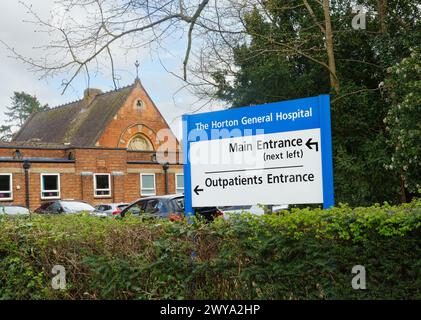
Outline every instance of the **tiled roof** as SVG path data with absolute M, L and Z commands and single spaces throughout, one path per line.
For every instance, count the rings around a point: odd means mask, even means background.
M 23 148 L 27 147 L 30 148 L 34 147 L 35 148 L 40 148 L 61 149 L 66 149 L 70 147 L 71 146 L 67 144 L 65 144 L 42 142 L 35 140 L 31 140 L 27 141 L 14 141 L 8 142 L 4 141 L 0 141 L 0 148 L 19 148 L 17 147 Z
M 26 122 L 18 133 L 14 137 L 11 144 L 22 143 L 28 145 L 41 144 L 58 144 L 63 146 L 70 145 L 80 147 L 89 147 L 94 146 L 103 131 L 124 103 L 130 94 L 134 85 L 131 85 L 118 90 L 100 94 L 95 97 L 87 107 L 83 104 L 87 103 L 83 99 L 45 111 L 33 114 Z

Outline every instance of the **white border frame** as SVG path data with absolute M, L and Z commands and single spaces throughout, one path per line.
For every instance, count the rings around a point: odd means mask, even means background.
M 155 173 L 141 173 L 140 176 L 140 195 L 143 196 L 156 196 L 156 177 Z M 144 194 L 142 192 L 143 187 L 142 184 L 142 177 L 144 176 L 153 176 L 154 188 L 148 188 L 145 190 L 149 191 L 153 191 L 153 195 L 152 193 Z
M 112 187 L 111 174 L 109 173 L 94 173 L 93 176 L 94 198 L 112 198 Z M 96 176 L 102 176 L 100 175 L 108 176 L 109 186 L 109 188 L 107 189 L 97 189 L 96 182 Z M 99 191 L 109 191 L 109 195 L 97 195 L 96 192 Z
M 177 184 L 177 177 L 182 176 L 183 176 L 183 183 L 184 181 L 184 173 L 175 173 L 175 193 L 178 194 L 183 194 L 184 192 L 184 184 L 183 187 L 183 191 L 180 193 L 176 190 L 181 189 Z
M 41 196 L 41 200 L 54 200 L 61 199 L 61 180 L 60 173 L 41 173 L 40 176 L 40 182 L 41 190 L 40 194 Z M 57 176 L 58 190 L 44 190 L 44 186 L 43 179 L 44 176 Z M 43 196 L 44 191 L 45 192 L 57 192 L 58 194 L 58 196 L 50 196 L 52 197 L 47 196 Z
M 11 173 L 0 173 L 0 176 L 9 176 L 10 186 L 10 197 L 8 198 L 0 198 L 0 202 L 11 201 L 13 201 L 13 174 Z M 3 192 L 9 192 L 4 190 Z

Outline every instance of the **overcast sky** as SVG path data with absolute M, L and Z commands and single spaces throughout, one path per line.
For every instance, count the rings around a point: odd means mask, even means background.
M 148 48 L 143 50 L 126 54 L 122 52 L 115 57 L 116 68 L 121 78 L 121 86 L 129 85 L 134 81 L 136 74 L 134 64 L 137 58 L 141 61 L 140 76 L 142 83 L 178 137 L 181 137 L 181 125 L 180 116 L 195 109 L 204 103 L 185 90 L 177 93 L 184 83 L 165 71 L 155 53 L 151 53 Z M 39 80 L 39 75 L 35 74 L 28 70 L 28 66 L 10 57 L 10 53 L 0 44 L 0 124 L 4 123 L 6 107 L 10 105 L 10 99 L 15 91 L 23 91 L 37 96 L 41 103 L 47 103 L 51 106 L 55 106 L 75 100 L 80 99 L 87 84 L 85 80 L 80 77 L 71 88 L 62 96 L 60 83 L 64 77 L 46 80 Z M 39 57 L 41 53 L 33 48 L 49 41 L 45 34 L 34 32 L 34 25 L 23 21 L 31 19 L 24 7 L 16 0 L 0 1 L 0 39 L 27 57 Z M 43 17 L 49 17 L 51 10 L 55 9 L 54 0 L 23 0 L 28 4 L 32 4 L 35 11 Z M 91 80 L 91 87 L 100 89 L 105 92 L 113 89 L 112 81 L 109 77 L 99 75 Z M 161 52 L 160 57 L 166 67 L 175 72 L 181 70 L 181 59 Z M 182 58 L 184 46 L 184 40 L 168 44 L 174 50 L 170 51 Z M 219 105 L 212 105 L 201 110 L 201 112 L 220 109 Z

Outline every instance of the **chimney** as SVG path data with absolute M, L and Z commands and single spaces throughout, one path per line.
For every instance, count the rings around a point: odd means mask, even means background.
M 90 88 L 89 88 L 84 91 L 84 96 L 83 100 L 85 108 L 87 108 L 91 103 L 97 95 L 99 95 L 103 93 L 100 89 Z

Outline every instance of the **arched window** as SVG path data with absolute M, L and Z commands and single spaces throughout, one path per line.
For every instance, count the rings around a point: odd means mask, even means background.
M 136 110 L 140 110 L 143 109 L 144 105 L 144 102 L 140 99 L 136 99 L 135 102 L 135 108 Z
M 145 137 L 141 135 L 137 135 L 131 139 L 128 145 L 128 149 L 130 150 L 139 151 L 153 151 L 153 147 L 150 141 Z

